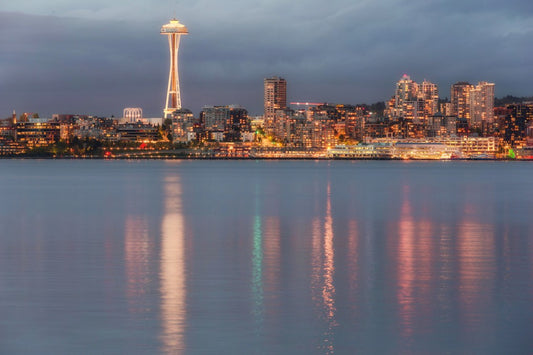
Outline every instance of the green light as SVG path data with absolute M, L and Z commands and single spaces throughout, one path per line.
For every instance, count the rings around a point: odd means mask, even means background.
M 263 253 L 262 244 L 263 242 L 261 218 L 258 214 L 254 219 L 253 243 L 252 256 L 252 293 L 254 302 L 253 303 L 253 313 L 255 317 L 256 325 L 256 332 L 260 334 L 263 326 L 264 308 L 263 272 Z

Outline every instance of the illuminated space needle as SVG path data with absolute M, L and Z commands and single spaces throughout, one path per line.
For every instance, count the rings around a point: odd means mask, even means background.
M 174 18 L 169 23 L 162 26 L 160 33 L 168 36 L 170 55 L 170 65 L 168 86 L 166 98 L 166 102 L 164 112 L 164 118 L 166 118 L 175 111 L 181 108 L 181 101 L 178 68 L 178 53 L 181 35 L 187 35 L 188 31 L 187 27 Z

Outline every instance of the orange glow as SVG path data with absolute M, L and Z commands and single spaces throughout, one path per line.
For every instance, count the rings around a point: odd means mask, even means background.
M 322 292 L 325 306 L 327 310 L 328 318 L 334 322 L 335 312 L 336 311 L 334 298 L 335 294 L 335 288 L 333 283 L 334 265 L 333 231 L 332 223 L 330 189 L 329 183 L 327 193 L 328 194 L 326 215 L 324 229 L 325 234 L 324 235 L 324 286 Z

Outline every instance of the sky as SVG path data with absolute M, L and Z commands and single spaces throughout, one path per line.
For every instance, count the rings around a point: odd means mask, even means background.
M 179 61 L 182 105 L 197 114 L 204 105 L 241 104 L 253 115 L 263 114 L 263 78 L 279 75 L 287 80 L 288 100 L 353 104 L 386 101 L 393 95 L 395 84 L 405 73 L 418 83 L 426 79 L 439 85 L 440 98 L 449 97 L 450 85 L 459 81 L 487 81 L 496 83 L 496 96 L 533 96 L 533 2 L 529 0 L 277 0 L 162 0 L 155 2 L 148 0 L 1 0 L 0 5 L 0 117 L 9 117 L 13 109 L 19 112 L 38 112 L 42 118 L 57 112 L 121 117 L 123 107 L 142 107 L 145 117 L 161 117 L 167 87 L 169 58 L 167 38 L 159 34 L 160 27 L 174 16 L 189 28 L 189 35 L 181 38 Z

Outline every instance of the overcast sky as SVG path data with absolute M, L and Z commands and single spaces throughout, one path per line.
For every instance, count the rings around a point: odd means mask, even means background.
M 0 4 L 0 117 L 8 117 L 14 108 L 19 112 L 39 112 L 43 117 L 55 113 L 72 113 L 121 116 L 124 107 L 142 107 L 146 117 L 158 117 L 162 115 L 168 76 L 168 45 L 165 37 L 159 34 L 160 26 L 175 16 L 189 28 L 190 35 L 182 38 L 179 58 L 183 106 L 192 109 L 197 114 L 203 105 L 241 104 L 253 114 L 262 114 L 263 78 L 275 75 L 288 79 L 288 101 L 325 101 L 335 103 L 369 103 L 389 99 L 398 80 L 405 73 L 418 82 L 426 79 L 439 85 L 440 97 L 449 97 L 450 84 L 459 81 L 488 81 L 496 83 L 496 96 L 511 94 L 521 96 L 533 95 L 533 1 L 527 0 L 291 0 L 181 0 L 113 0 L 3 0 Z

